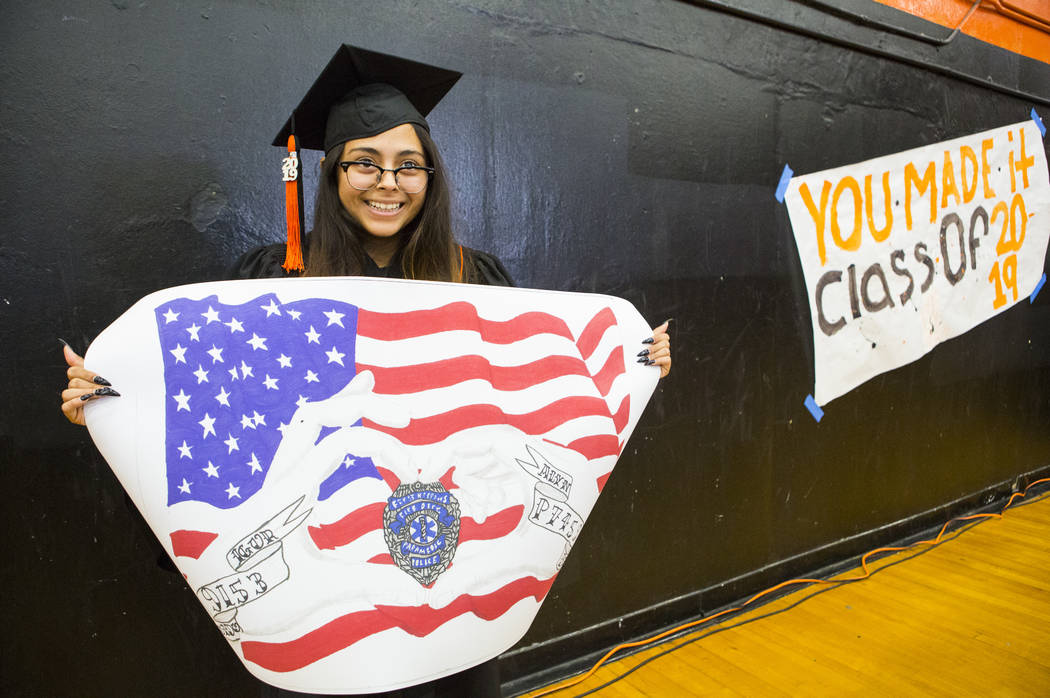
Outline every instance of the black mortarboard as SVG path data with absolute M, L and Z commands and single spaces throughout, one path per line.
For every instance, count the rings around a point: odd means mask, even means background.
M 343 44 L 328 63 L 275 138 L 273 145 L 288 148 L 289 156 L 282 164 L 286 186 L 286 210 L 288 237 L 284 269 L 303 271 L 300 233 L 303 223 L 299 148 L 328 151 L 350 140 L 370 137 L 405 123 L 418 125 L 430 132 L 425 118 L 463 74 L 458 72 Z
M 344 44 L 338 50 L 294 111 L 272 143 L 284 147 L 293 131 L 301 148 L 329 151 L 333 147 L 351 139 L 370 137 L 401 124 L 410 123 L 429 129 L 425 117 L 461 77 L 461 73 Z

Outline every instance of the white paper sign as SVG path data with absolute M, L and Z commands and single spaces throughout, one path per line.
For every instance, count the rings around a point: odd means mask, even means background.
M 519 640 L 531 623 L 654 389 L 659 370 L 633 361 L 651 329 L 628 301 L 606 296 L 440 283 L 351 278 L 235 281 L 177 287 L 146 296 L 100 335 L 87 351 L 86 366 L 109 379 L 122 396 L 87 403 L 85 417 L 94 441 L 232 648 L 256 677 L 280 687 L 311 693 L 361 693 L 394 689 L 450 674 L 496 656 Z
M 847 166 L 791 178 L 785 197 L 806 281 L 813 326 L 815 375 L 814 400 L 821 406 L 879 374 L 916 360 L 941 342 L 965 332 L 1029 296 L 1042 277 L 1050 227 L 1050 184 L 1041 133 L 1034 120 L 1020 123 Z

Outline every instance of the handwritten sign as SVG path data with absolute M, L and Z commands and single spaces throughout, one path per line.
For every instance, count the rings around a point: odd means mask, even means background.
M 843 167 L 791 178 L 785 197 L 805 277 L 814 331 L 815 401 L 821 406 L 877 375 L 916 360 L 939 343 L 963 333 L 1027 297 L 1042 277 L 1050 227 L 1050 181 L 1040 132 L 1034 121 L 1028 121 Z
M 159 291 L 139 301 L 94 341 L 85 364 L 110 379 L 123 393 L 120 399 L 85 403 L 91 436 L 234 652 L 256 678 L 282 688 L 310 694 L 368 693 L 399 689 L 460 671 L 508 650 L 524 635 L 566 559 L 656 385 L 658 371 L 631 361 L 650 327 L 629 302 L 609 296 L 433 282 L 356 278 L 220 281 Z

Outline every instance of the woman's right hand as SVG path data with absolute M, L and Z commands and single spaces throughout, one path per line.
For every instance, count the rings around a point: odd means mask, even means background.
M 62 402 L 61 410 L 69 421 L 75 424 L 85 425 L 84 406 L 87 401 L 105 396 L 119 396 L 118 392 L 113 389 L 107 380 L 84 368 L 84 360 L 66 344 L 63 350 L 65 360 L 69 367 L 67 371 L 68 383 L 67 389 L 62 392 Z

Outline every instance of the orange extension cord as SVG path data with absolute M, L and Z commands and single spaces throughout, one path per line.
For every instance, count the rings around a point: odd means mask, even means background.
M 1016 498 L 1023 498 L 1034 485 L 1050 482 L 1050 478 L 1044 478 L 1032 482 L 1023 491 L 1012 494 L 999 513 L 985 513 L 953 518 L 946 522 L 934 539 L 917 541 L 905 546 L 882 547 L 869 551 L 862 556 L 860 562 L 862 573 L 854 577 L 822 579 L 801 578 L 788 580 L 767 589 L 753 596 L 739 606 L 723 610 L 710 616 L 693 621 L 662 632 L 650 638 L 618 645 L 610 650 L 585 673 L 575 678 L 537 693 L 531 694 L 531 698 L 538 698 L 576 686 L 590 677 L 615 654 L 624 649 L 639 647 L 655 643 L 667 637 L 709 622 L 721 616 L 742 610 L 759 599 L 787 586 L 797 584 L 837 584 L 862 580 L 868 578 L 872 573 L 867 564 L 870 557 L 879 553 L 904 551 L 923 545 L 936 545 L 940 543 L 948 528 L 952 523 L 979 519 L 1001 519 Z

